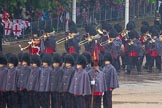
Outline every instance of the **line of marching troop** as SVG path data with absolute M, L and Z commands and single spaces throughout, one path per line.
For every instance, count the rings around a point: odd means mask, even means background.
M 17 55 L 10 53 L 6 54 L 0 53 L 0 108 L 44 108 L 101 108 L 101 101 L 103 98 L 103 104 L 104 108 L 112 108 L 112 91 L 119 86 L 116 69 L 114 67 L 111 63 L 112 61 L 112 57 L 110 54 L 100 55 L 100 61 L 92 61 L 91 54 L 87 52 L 83 52 L 82 54 L 71 54 L 63 53 L 62 55 L 58 53 L 49 54 L 47 53 L 43 53 L 39 56 L 40 55 L 31 55 L 28 53 L 21 52 Z

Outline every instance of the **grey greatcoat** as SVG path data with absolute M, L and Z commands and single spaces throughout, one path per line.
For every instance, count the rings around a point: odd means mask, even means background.
M 39 67 L 31 67 L 31 71 L 28 79 L 27 86 L 27 90 L 30 91 L 38 91 L 39 83 L 39 76 L 41 72 L 41 68 Z
M 63 75 L 63 69 L 59 67 L 60 68 L 54 69 L 53 70 L 51 73 L 50 78 L 50 91 L 53 92 L 59 92 L 58 88 L 60 81 L 61 83 L 61 78 Z
M 50 86 L 49 81 L 50 83 L 50 77 L 52 70 L 52 68 L 50 67 L 43 67 L 42 66 L 40 75 L 39 80 L 39 87 L 38 91 L 41 92 L 49 92 Z
M 63 74 L 61 80 L 58 84 L 58 91 L 61 92 L 68 92 L 69 90 L 69 89 L 73 75 L 74 75 L 75 70 L 72 66 L 72 68 L 64 68 L 63 70 Z
M 112 65 L 113 64 L 108 64 L 110 65 L 106 65 L 103 67 L 103 71 L 105 75 L 106 81 L 107 90 L 108 89 L 112 89 L 119 88 L 118 78 L 116 70 L 113 65 L 112 67 Z
M 85 71 L 85 69 L 81 70 L 76 70 L 73 79 L 72 77 L 72 81 L 70 87 L 69 92 L 75 95 L 83 95 L 81 96 L 87 95 L 91 95 L 91 86 L 89 77 L 88 72 Z
M 15 66 L 14 68 L 10 68 L 8 69 L 7 78 L 6 87 L 6 91 L 16 91 L 17 89 L 17 78 L 18 70 Z
M 23 89 L 27 89 L 27 84 L 28 80 L 31 70 L 30 66 L 23 67 L 23 65 L 20 70 L 19 68 L 18 75 L 18 80 L 17 84 L 18 82 L 17 86 L 19 89 L 19 90 Z
M 8 71 L 7 67 L 3 66 L 5 67 L 0 67 L 0 92 L 3 91 L 5 91 L 6 80 L 7 76 L 7 71 Z
M 94 87 L 94 91 L 92 92 L 102 92 L 106 91 L 106 84 L 105 73 L 104 75 L 103 71 L 99 70 L 100 71 L 94 71 L 96 70 L 92 69 L 87 73 L 89 73 L 90 79 L 92 82 L 94 79 L 95 82 Z

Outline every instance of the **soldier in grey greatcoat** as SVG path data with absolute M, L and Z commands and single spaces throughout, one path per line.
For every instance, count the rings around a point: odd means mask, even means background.
M 40 69 L 41 63 L 41 61 L 40 56 L 36 55 L 32 55 L 31 58 L 31 71 L 28 79 L 27 86 L 27 90 L 29 94 L 29 107 L 32 108 L 38 108 L 39 106 L 39 101 L 38 101 L 39 99 L 38 94 L 39 80 L 39 76 L 41 72 L 41 67 Z
M 103 71 L 105 75 L 106 81 L 106 91 L 104 93 L 103 100 L 103 104 L 104 108 L 112 108 L 112 91 L 117 88 L 119 87 L 117 72 L 113 65 L 111 64 L 112 62 L 112 56 L 109 54 L 105 54 L 104 56 L 104 60 L 105 66 L 103 67 Z
M 61 99 L 60 94 L 58 88 L 59 84 L 61 81 L 63 74 L 63 68 L 61 67 L 62 63 L 61 57 L 58 53 L 54 53 L 53 56 L 52 67 L 53 71 L 51 72 L 50 79 L 50 86 L 51 100 L 51 108 L 60 108 Z
M 72 96 L 69 92 L 69 89 L 71 82 L 72 79 L 75 71 L 74 66 L 74 60 L 72 55 L 68 54 L 67 53 L 64 57 L 64 64 L 65 62 L 63 69 L 63 74 L 61 78 L 61 80 L 58 84 L 58 89 L 60 93 L 61 97 L 61 104 L 62 108 L 72 108 L 72 102 L 73 104 L 72 100 Z
M 79 55 L 78 58 L 75 72 L 73 77 L 71 83 L 69 91 L 72 95 L 73 93 L 73 104 L 74 106 L 72 107 L 77 108 L 90 108 L 90 98 L 89 98 L 91 94 L 91 89 L 89 76 L 85 69 L 86 65 L 86 59 L 83 55 Z
M 92 64 L 93 69 L 92 69 L 88 72 L 90 77 L 91 83 L 92 94 L 91 101 L 91 107 L 94 108 L 101 108 L 101 101 L 103 94 L 106 90 L 106 82 L 105 75 L 100 67 L 101 63 L 97 62 L 95 63 L 94 64 L 95 60 Z M 103 60 L 102 61 L 103 63 Z
M 5 101 L 3 100 L 5 100 L 4 96 L 5 92 L 5 87 L 6 83 L 7 73 L 8 70 L 6 66 L 7 64 L 7 60 L 4 54 L 0 53 L 0 106 L 1 108 L 5 108 Z
M 18 70 L 16 66 L 18 65 L 18 60 L 16 55 L 11 55 L 8 59 L 8 67 L 7 78 L 5 90 L 6 92 L 7 108 L 15 108 L 19 107 L 17 105 L 17 98 L 18 100 L 17 93 L 17 78 Z
M 30 108 L 28 107 L 29 103 L 29 95 L 27 91 L 27 84 L 29 75 L 31 71 L 30 66 L 30 54 L 28 53 L 23 53 L 22 58 L 22 63 L 21 70 L 19 67 L 18 76 L 17 86 L 18 90 L 18 100 L 19 108 Z
M 44 53 L 42 59 L 42 64 L 39 80 L 39 86 L 38 90 L 39 94 L 39 100 L 40 100 L 39 104 L 40 104 L 42 108 L 50 108 L 50 92 L 49 94 L 50 86 L 50 77 L 52 70 L 51 66 L 52 60 L 52 56 L 50 54 L 46 53 Z

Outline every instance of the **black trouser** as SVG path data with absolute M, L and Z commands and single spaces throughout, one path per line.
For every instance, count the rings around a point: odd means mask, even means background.
M 4 96 L 4 92 L 0 92 L 0 108 L 5 108 L 5 103 Z
M 18 108 L 29 108 L 29 96 L 27 95 L 29 95 L 27 91 L 25 90 L 21 91 L 18 91 Z
M 18 99 L 17 92 L 9 91 L 5 93 L 5 96 L 7 104 L 7 108 L 18 108 L 17 99 Z
M 138 72 L 142 71 L 141 70 L 140 59 L 140 57 L 134 56 L 128 56 L 128 63 L 127 68 L 127 72 L 129 75 L 132 69 L 134 65 L 135 67 L 136 65 L 137 71 Z
M 61 108 L 61 104 L 60 106 L 61 102 L 61 98 L 60 93 L 56 92 L 51 92 L 51 108 Z
M 61 104 L 62 108 L 72 108 L 73 106 L 73 102 L 74 104 L 73 99 L 73 98 L 72 94 L 71 94 L 67 92 L 63 93 L 61 93 Z
M 40 101 L 39 102 L 41 106 L 41 108 L 50 108 L 50 97 L 49 92 L 39 92 L 39 99 Z
M 145 57 L 146 55 L 146 64 L 145 62 L 146 69 L 148 69 L 150 60 L 150 54 L 146 54 Z
M 156 62 L 156 68 L 160 70 L 161 70 L 161 56 L 157 56 L 153 57 L 155 56 L 150 56 L 149 65 L 149 70 L 152 71 L 152 67 L 154 66 L 154 59 Z
M 29 108 L 39 108 L 39 96 L 38 92 L 32 91 L 27 92 L 29 93 Z
M 103 101 L 103 105 L 104 107 L 102 108 L 112 108 L 112 91 L 106 91 L 105 93 L 104 91 Z
M 93 96 L 93 108 L 101 108 L 101 100 L 102 96 Z
M 91 96 L 74 96 L 73 98 L 74 102 L 73 106 L 74 104 L 73 108 L 90 108 L 90 104 L 91 106 L 90 102 L 91 104 L 90 99 Z

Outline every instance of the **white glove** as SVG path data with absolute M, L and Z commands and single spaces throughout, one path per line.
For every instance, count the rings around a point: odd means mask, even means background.
M 19 49 L 22 51 L 25 49 L 23 48 Z
M 95 80 L 92 80 L 91 83 L 91 85 L 95 85 Z
M 29 45 L 33 44 L 31 43 L 33 42 L 28 42 Z

